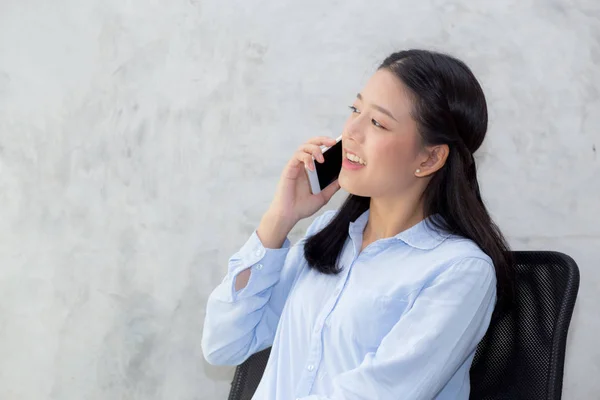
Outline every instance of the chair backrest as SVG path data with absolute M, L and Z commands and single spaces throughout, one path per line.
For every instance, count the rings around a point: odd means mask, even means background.
M 555 252 L 513 252 L 517 276 L 516 289 L 516 307 L 507 311 L 492 324 L 483 340 L 479 343 L 471 371 L 471 399 L 476 400 L 524 399 L 529 400 L 559 400 L 561 396 L 565 349 L 567 333 L 579 286 L 579 271 L 577 265 L 569 256 Z M 228 400 L 251 400 L 263 374 L 270 352 L 270 348 L 253 355 L 236 369 Z
M 268 348 L 250 356 L 244 363 L 237 367 L 234 375 L 228 400 L 250 400 L 255 392 L 262 377 L 269 357 L 271 348 Z
M 470 372 L 471 380 L 471 399 L 484 400 L 509 399 L 540 399 L 557 400 L 561 398 L 565 351 L 567 334 L 579 286 L 579 270 L 573 259 L 566 255 L 555 252 L 531 252 L 513 252 L 516 269 L 516 305 L 491 325 L 485 337 L 480 343 Z

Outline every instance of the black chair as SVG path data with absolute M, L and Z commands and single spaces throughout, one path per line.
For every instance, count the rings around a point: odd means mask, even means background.
M 566 255 L 555 252 L 513 251 L 517 277 L 515 307 L 505 311 L 490 327 L 486 335 L 479 344 L 471 370 L 471 400 L 561 400 L 566 338 L 579 286 L 579 270 L 573 259 Z M 261 380 L 271 349 L 266 349 L 252 356 L 236 369 L 232 384 L 229 400 L 250 400 Z
M 483 400 L 510 399 L 553 400 L 561 400 L 566 338 L 579 286 L 579 270 L 573 259 L 566 255 L 554 252 L 532 252 L 514 252 L 517 278 L 516 291 L 516 307 L 509 310 L 490 327 L 484 338 L 479 344 L 471 371 L 472 399 Z

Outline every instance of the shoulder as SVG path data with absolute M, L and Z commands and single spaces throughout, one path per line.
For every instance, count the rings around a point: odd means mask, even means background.
M 472 240 L 460 236 L 450 235 L 436 248 L 436 251 L 446 254 L 451 259 L 448 261 L 459 261 L 462 259 L 478 259 L 487 264 L 493 266 L 491 258 Z
M 492 259 L 472 240 L 460 236 L 450 235 L 433 251 L 442 262 L 443 267 L 440 272 L 452 272 L 456 274 L 475 274 L 480 275 L 482 279 L 490 281 L 495 281 L 495 269 Z
M 311 235 L 316 233 L 326 227 L 337 214 L 338 210 L 328 210 L 323 213 L 315 218 L 312 222 L 307 230 L 306 234 Z

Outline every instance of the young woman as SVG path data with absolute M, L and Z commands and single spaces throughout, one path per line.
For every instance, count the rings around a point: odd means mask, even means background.
M 333 145 L 332 138 L 315 138 L 302 145 L 284 169 L 275 196 L 256 231 L 235 255 L 231 257 L 227 276 L 209 297 L 202 341 L 204 356 L 211 364 L 238 365 L 254 353 L 272 345 L 270 358 L 254 399 L 267 400 L 329 400 L 468 399 L 470 390 L 469 371 L 477 345 L 487 330 L 497 301 L 509 300 L 512 272 L 506 242 L 487 212 L 480 195 L 473 153 L 480 147 L 487 131 L 487 106 L 481 87 L 467 65 L 445 54 L 419 50 L 396 52 L 385 60 L 350 106 L 351 113 L 343 129 L 343 164 L 339 179 L 317 195 L 311 195 L 304 167 L 314 169 L 313 159 L 323 161 L 320 145 Z M 286 236 L 298 221 L 312 215 L 325 205 L 340 186 L 350 194 L 340 210 L 319 215 L 308 229 L 305 238 L 291 248 Z

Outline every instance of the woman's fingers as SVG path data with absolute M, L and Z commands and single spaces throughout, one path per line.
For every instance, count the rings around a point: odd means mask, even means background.
M 315 169 L 313 158 L 321 163 L 324 162 L 324 158 L 322 150 L 320 146 L 325 146 L 329 147 L 335 144 L 337 140 L 327 137 L 317 137 L 309 139 L 307 143 L 303 144 L 294 155 L 290 161 L 290 166 L 294 167 L 298 167 L 301 162 L 304 166 L 314 172 Z
M 320 146 L 323 145 L 328 147 L 332 146 L 336 143 L 336 139 L 329 137 L 323 136 L 319 136 L 321 137 L 316 137 L 312 138 L 307 141 L 308 144 L 312 144 Z
M 314 167 L 313 159 L 312 158 L 312 154 L 306 152 L 302 150 L 298 150 L 294 155 L 290 161 L 292 167 L 297 167 L 301 164 L 304 164 L 305 167 L 313 171 L 315 170 Z
M 299 150 L 312 155 L 316 160 L 322 163 L 324 160 L 323 154 L 321 149 L 318 145 L 312 144 L 305 144 L 301 146 Z

